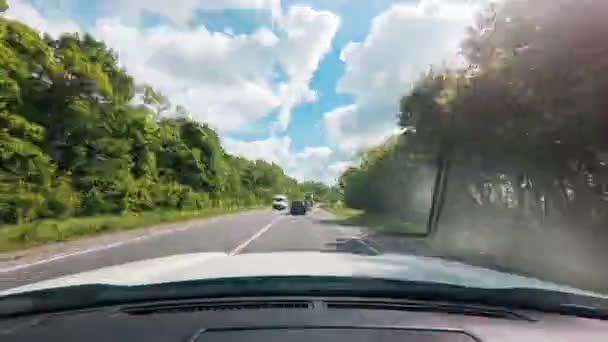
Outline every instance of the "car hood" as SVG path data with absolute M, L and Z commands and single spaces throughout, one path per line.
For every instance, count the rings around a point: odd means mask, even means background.
M 336 253 L 308 252 L 275 252 L 243 254 L 233 256 L 223 253 L 205 253 L 183 254 L 128 263 L 57 278 L 2 291 L 0 295 L 6 295 L 44 289 L 91 284 L 102 284 L 132 286 L 206 279 L 216 279 L 238 277 L 290 276 L 320 276 L 361 277 L 408 281 L 434 282 L 481 288 L 535 288 L 574 293 L 584 295 L 604 297 L 603 295 L 509 273 L 501 272 L 438 258 L 407 255 L 386 254 L 375 256 L 366 256 Z

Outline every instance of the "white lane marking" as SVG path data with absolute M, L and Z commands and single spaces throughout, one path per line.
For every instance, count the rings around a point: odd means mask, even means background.
M 0 274 L 7 273 L 19 270 L 52 262 L 75 256 L 83 255 L 117 247 L 124 245 L 141 241 L 152 238 L 177 232 L 181 232 L 192 228 L 195 224 L 191 224 L 165 231 L 161 231 L 140 236 L 132 239 L 119 241 L 112 243 L 69 253 L 59 254 L 43 259 L 34 262 L 12 266 L 0 268 Z
M 369 243 L 364 240 L 360 239 L 356 239 L 372 252 L 376 254 L 381 254 L 383 253 L 374 247 Z
M 263 227 L 257 232 L 248 239 L 243 242 L 234 249 L 228 253 L 229 256 L 233 256 L 239 253 L 254 241 L 269 230 L 272 226 L 275 223 L 281 219 L 281 216 L 278 216 L 270 222 L 270 223 Z

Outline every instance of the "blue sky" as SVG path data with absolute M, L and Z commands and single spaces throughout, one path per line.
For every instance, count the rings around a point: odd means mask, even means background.
M 374 1 L 352 0 L 99 0 L 9 0 L 8 16 L 25 22 L 44 32 L 55 34 L 67 31 L 88 31 L 119 52 L 121 63 L 138 81 L 149 83 L 169 96 L 174 104 L 184 105 L 196 120 L 206 122 L 218 130 L 228 151 L 251 158 L 262 158 L 279 163 L 291 175 L 301 180 L 310 179 L 332 182 L 361 149 L 380 143 L 397 129 L 395 122 L 399 97 L 407 92 L 416 78 L 431 65 L 455 60 L 459 41 L 471 19 L 476 3 L 472 0 L 382 0 Z

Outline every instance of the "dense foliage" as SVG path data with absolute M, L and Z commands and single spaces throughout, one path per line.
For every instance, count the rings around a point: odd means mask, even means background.
M 432 70 L 422 77 L 412 91 L 401 99 L 399 124 L 407 133 L 363 154 L 359 165 L 346 171 L 339 180 L 348 206 L 374 212 L 408 216 L 417 211 L 429 213 L 432 189 L 444 189 L 445 197 L 435 199 L 445 218 L 459 218 L 470 222 L 482 214 L 494 221 L 498 217 L 515 217 L 539 224 L 546 222 L 584 226 L 603 226 L 608 222 L 608 58 L 608 23 L 608 2 L 571 0 L 506 0 L 490 6 L 481 12 L 462 43 L 462 52 L 468 63 L 466 68 Z M 435 177 L 438 169 L 444 170 L 447 177 Z
M 285 175 L 280 166 L 260 160 L 252 161 L 230 155 L 225 152 L 215 131 L 207 126 L 190 120 L 185 109 L 179 106 L 173 110 L 167 98 L 147 85 L 137 87 L 133 78 L 120 67 L 113 52 L 90 35 L 66 34 L 56 39 L 47 35 L 41 36 L 26 25 L 0 17 L 0 223 L 21 223 L 47 217 L 62 217 L 171 208 L 186 209 L 221 207 L 251 206 L 268 201 L 274 193 L 285 193 L 293 197 L 302 196 L 298 183 Z M 5 1 L 0 1 L 0 12 L 4 7 Z
M 328 204 L 332 204 L 342 200 L 342 195 L 339 188 L 336 186 L 330 186 L 324 183 L 315 181 L 308 181 L 300 183 L 300 187 L 307 197 L 312 197 L 313 200 L 317 202 L 322 202 Z

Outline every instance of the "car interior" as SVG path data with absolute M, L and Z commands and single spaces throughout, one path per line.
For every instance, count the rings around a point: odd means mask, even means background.
M 543 341 L 605 341 L 608 334 L 608 327 L 604 321 L 531 311 L 482 306 L 379 298 L 337 297 L 263 297 L 223 298 L 153 302 L 17 317 L 0 321 L 0 340 L 5 341 L 202 341 L 379 341 Z

